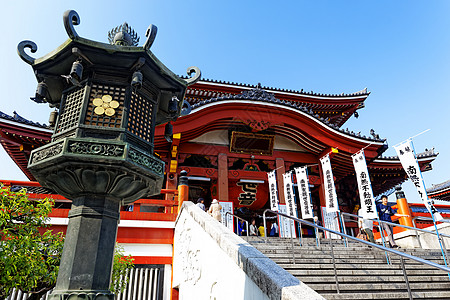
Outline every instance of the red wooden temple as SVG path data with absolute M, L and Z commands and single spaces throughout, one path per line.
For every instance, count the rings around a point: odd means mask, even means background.
M 247 208 L 246 212 L 256 216 L 261 214 L 261 210 L 269 207 L 267 172 L 276 170 L 280 192 L 282 188 L 282 174 L 296 167 L 307 165 L 315 215 L 320 216 L 319 208 L 325 204 L 322 180 L 318 165 L 320 157 L 330 152 L 331 161 L 340 210 L 354 213 L 359 204 L 358 190 L 351 155 L 364 148 L 373 190 L 376 197 L 393 192 L 395 186 L 405 181 L 407 177 L 397 157 L 386 157 L 381 154 L 388 148 L 386 141 L 372 130 L 367 136 L 344 129 L 343 125 L 350 117 L 357 117 L 370 93 L 366 89 L 352 94 L 328 95 L 266 87 L 209 80 L 201 80 L 187 89 L 185 98 L 190 104 L 191 112 L 173 122 L 173 138 L 165 136 L 165 125 L 155 128 L 154 151 L 165 163 L 165 189 L 162 194 L 151 199 L 142 199 L 134 203 L 133 207 L 122 207 L 117 240 L 125 249 L 126 253 L 134 256 L 136 265 L 156 265 L 164 269 L 164 294 L 168 295 L 170 290 L 174 226 L 177 201 L 177 183 L 181 171 L 187 171 L 189 182 L 189 200 L 195 201 L 202 196 L 207 207 L 214 197 L 221 201 L 233 202 L 234 208 Z M 65 232 L 71 201 L 57 195 L 52 191 L 41 187 L 27 168 L 31 150 L 50 142 L 52 131 L 48 126 L 27 120 L 15 112 L 12 116 L 0 112 L 0 144 L 31 182 L 10 181 L 6 178 L 0 178 L 0 182 L 14 190 L 26 186 L 30 199 L 52 197 L 57 202 L 51 216 L 52 230 Z M 437 153 L 431 150 L 418 154 L 419 165 L 422 171 L 430 170 Z M 428 215 L 422 204 L 409 205 L 412 217 Z M 433 189 L 438 195 L 448 197 L 448 185 L 442 189 Z M 450 209 L 446 206 L 437 206 L 445 218 L 450 216 Z M 358 225 L 346 221 L 346 227 L 351 230 Z M 282 191 L 279 196 L 280 204 L 286 203 Z M 249 191 L 245 187 L 249 183 L 256 188 Z M 427 226 L 424 222 L 417 222 L 418 227 Z
M 386 141 L 373 131 L 367 136 L 350 131 L 342 127 L 351 116 L 357 117 L 370 93 L 365 89 L 351 94 L 327 95 L 310 92 L 288 90 L 266 87 L 209 80 L 202 80 L 188 88 L 185 98 L 191 105 L 191 113 L 178 119 L 173 125 L 173 137 L 170 143 L 164 137 L 164 126 L 157 127 L 155 134 L 155 152 L 166 164 L 165 177 L 167 189 L 176 189 L 179 172 L 185 169 L 188 173 L 190 190 L 189 199 L 194 200 L 200 197 L 204 198 L 207 205 L 214 197 L 221 201 L 232 201 L 235 208 L 244 207 L 255 210 L 269 207 L 268 196 L 267 172 L 276 169 L 279 187 L 282 187 L 281 174 L 298 166 L 308 165 L 313 204 L 317 207 L 324 206 L 321 176 L 318 167 L 319 158 L 330 151 L 340 209 L 351 212 L 359 201 L 351 155 L 364 148 L 375 197 L 384 193 L 406 180 L 406 175 L 397 157 L 386 157 L 381 155 L 388 147 Z M 0 113 L 0 141 L 5 150 L 30 180 L 35 180 L 26 167 L 31 150 L 50 141 L 51 131 L 48 127 L 23 118 L 16 113 L 12 116 Z M 419 164 L 423 172 L 429 170 L 437 154 L 432 150 L 418 154 Z M 247 181 L 257 185 L 255 195 L 246 197 L 243 188 Z M 173 195 L 167 194 L 162 199 L 173 200 Z M 280 203 L 284 203 L 283 193 L 279 193 Z

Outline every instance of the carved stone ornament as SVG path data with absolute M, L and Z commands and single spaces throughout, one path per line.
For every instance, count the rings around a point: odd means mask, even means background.
M 81 300 L 79 299 L 88 300 L 114 300 L 116 296 L 112 293 L 108 292 L 103 293 L 93 292 L 80 291 L 80 292 L 73 291 L 65 293 L 58 293 L 58 291 L 55 291 L 50 294 L 48 298 L 50 300 Z
M 183 282 L 190 282 L 195 285 L 200 280 L 202 273 L 201 262 L 200 264 L 201 256 L 201 250 L 194 246 L 198 244 L 192 242 L 193 237 L 192 235 L 193 233 L 189 226 L 193 224 L 185 225 L 188 222 L 193 222 L 185 218 L 178 221 L 184 224 L 176 227 L 183 229 L 175 231 L 175 235 L 174 240 L 180 241 L 175 249 L 177 253 L 175 254 L 179 259 L 180 265 L 182 270 L 181 274 L 183 274 Z
M 95 155 L 102 156 L 122 157 L 125 149 L 125 145 L 105 144 L 99 143 L 85 142 L 73 141 L 69 141 L 68 152 L 79 154 Z
M 155 173 L 159 175 L 163 175 L 164 167 L 164 163 L 161 162 L 150 156 L 144 154 L 131 148 L 128 155 L 131 161 L 132 161 L 142 166 L 147 168 Z
M 34 164 L 41 161 L 55 156 L 61 153 L 62 153 L 63 147 L 63 143 L 61 142 L 59 143 L 54 145 L 50 147 L 44 148 L 34 152 L 30 160 L 31 164 Z
M 102 170 L 94 170 L 87 167 L 81 167 L 74 169 L 64 168 L 47 175 L 45 180 L 47 185 L 60 194 L 70 199 L 84 195 L 108 195 L 119 199 L 123 199 L 127 202 L 138 200 L 148 194 L 149 189 L 146 182 L 138 178 L 133 174 L 126 173 L 122 171 Z

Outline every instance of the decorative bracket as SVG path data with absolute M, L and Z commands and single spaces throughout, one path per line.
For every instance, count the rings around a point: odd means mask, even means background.
M 152 24 L 147 28 L 146 33 L 146 35 L 147 39 L 143 47 L 145 51 L 146 50 L 149 50 L 153 43 L 156 37 L 157 31 L 157 26 L 156 26 Z
M 144 65 L 146 61 L 145 58 L 141 57 L 140 57 L 131 68 L 132 71 L 134 71 L 138 70 Z
M 199 80 L 201 76 L 201 72 L 199 68 L 198 67 L 192 66 L 187 69 L 187 74 L 191 77 L 185 80 L 189 86 L 195 83 Z M 195 74 L 193 77 L 192 74 L 195 73 Z
M 73 49 L 72 47 L 72 52 L 77 58 L 82 59 L 91 65 L 93 65 L 93 62 L 89 60 L 89 59 L 86 55 L 82 53 L 80 49 L 76 47 L 74 47 Z
M 64 12 L 63 19 L 64 26 L 68 35 L 71 39 L 75 39 L 79 37 L 77 33 L 74 28 L 74 25 L 79 25 L 80 23 L 80 18 L 78 14 L 75 10 L 68 10 Z
M 183 100 L 183 102 L 181 112 L 181 116 L 183 116 L 187 115 L 191 112 L 192 108 L 189 102 L 185 100 Z
M 33 54 L 34 53 L 37 51 L 37 45 L 33 42 L 29 40 L 25 40 L 25 41 L 20 42 L 17 47 L 18 54 L 22 60 L 31 65 L 33 65 L 35 61 L 35 58 L 32 57 L 25 53 L 25 48 L 30 48 L 30 50 Z

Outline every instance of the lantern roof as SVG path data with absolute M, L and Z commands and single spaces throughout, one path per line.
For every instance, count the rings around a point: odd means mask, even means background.
M 136 45 L 140 39 L 127 23 L 119 26 L 109 32 L 109 39 L 112 44 L 93 41 L 79 36 L 73 26 L 80 24 L 80 18 L 76 12 L 72 10 L 65 12 L 63 19 L 66 31 L 69 37 L 66 41 L 54 50 L 40 58 L 33 58 L 25 52 L 25 48 L 29 48 L 32 53 L 36 52 L 38 46 L 33 42 L 28 40 L 20 42 L 17 49 L 22 60 L 31 65 L 39 82 L 44 82 L 48 88 L 48 94 L 44 102 L 48 102 L 52 107 L 60 104 L 62 91 L 78 83 L 70 74 L 74 62 L 80 62 L 84 68 L 84 72 L 88 71 L 101 75 L 105 78 L 113 80 L 125 76 L 130 77 L 121 79 L 131 81 L 131 75 L 135 71 L 139 71 L 143 74 L 144 84 L 148 84 L 179 99 L 183 99 L 187 86 L 196 82 L 201 76 L 200 70 L 195 67 L 190 67 L 187 72 L 190 77 L 182 78 L 175 74 L 160 61 L 150 50 L 152 44 L 156 36 L 157 29 L 155 25 L 150 25 L 146 33 L 147 39 L 143 46 Z M 182 101 L 179 102 L 179 111 L 182 106 Z

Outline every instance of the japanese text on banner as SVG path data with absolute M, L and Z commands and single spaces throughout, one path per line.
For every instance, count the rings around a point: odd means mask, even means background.
M 290 216 L 297 217 L 297 209 L 295 201 L 295 197 L 292 182 L 292 176 L 291 172 L 286 172 L 288 173 L 283 174 L 284 189 L 285 201 L 286 201 L 287 213 Z
M 355 172 L 357 179 L 358 186 L 362 212 L 362 216 L 369 219 L 375 218 L 379 217 L 377 215 L 375 202 L 374 198 L 370 179 L 365 158 L 364 151 L 362 150 L 352 156 Z
M 276 180 L 275 170 L 268 173 L 269 194 L 270 200 L 270 209 L 274 211 L 278 211 L 278 196 Z
M 326 205 L 326 209 L 328 213 L 335 212 L 339 211 L 338 203 L 333 176 L 329 155 L 328 154 L 319 159 L 322 167 L 322 175 L 324 179 L 324 185 Z
M 297 209 L 295 201 L 295 197 L 292 182 L 292 172 L 288 172 L 284 174 L 283 175 L 284 189 L 284 193 L 285 197 L 287 213 L 286 214 L 293 217 L 297 217 Z M 292 234 L 292 237 L 296 237 L 295 228 L 295 222 L 289 219 L 289 223 L 291 223 L 291 229 L 290 233 Z
M 307 174 L 307 166 L 294 169 L 296 174 L 298 190 L 299 194 L 299 201 L 303 219 L 313 218 L 313 211 L 311 203 L 311 199 L 309 186 Z
M 416 159 L 414 150 L 413 145 L 411 140 L 407 140 L 398 146 L 394 146 L 399 158 L 402 165 L 409 178 L 416 187 L 420 197 L 428 210 L 434 217 L 436 221 L 442 220 L 443 218 L 434 206 L 433 200 L 429 199 L 426 192 L 425 186 L 422 175 L 420 170 L 419 165 Z

